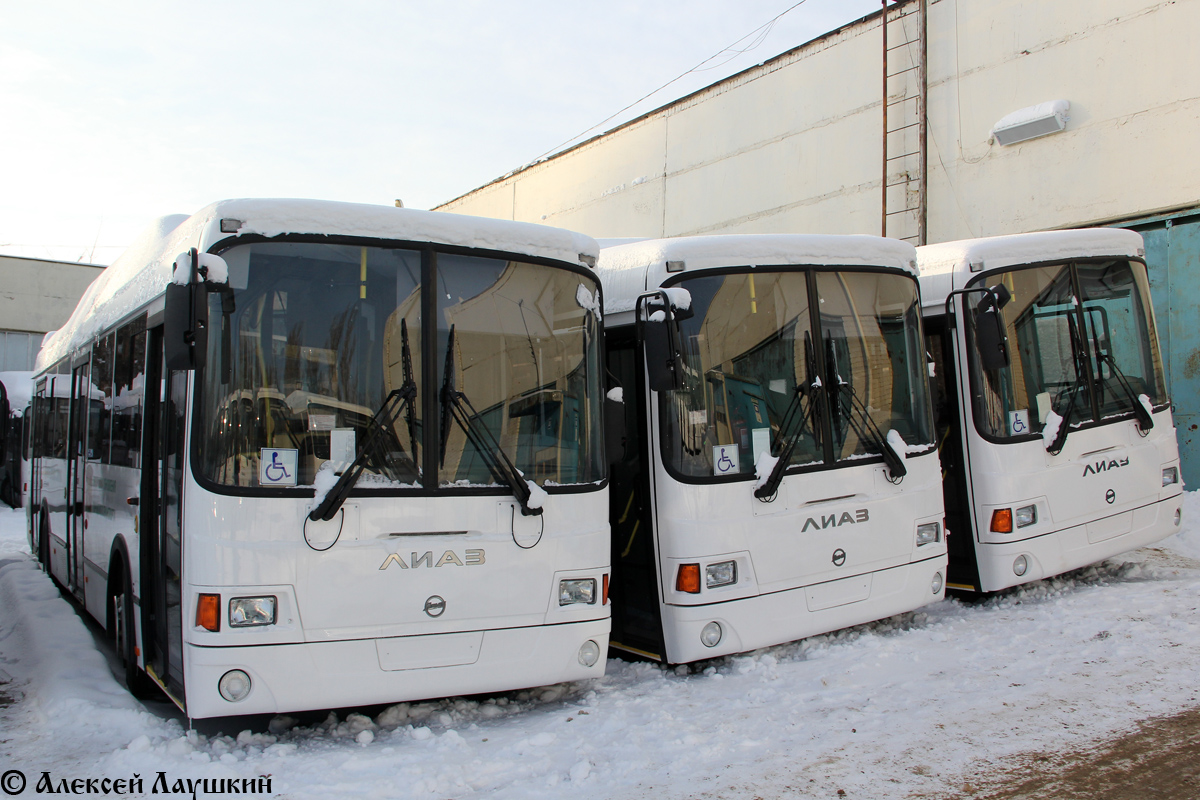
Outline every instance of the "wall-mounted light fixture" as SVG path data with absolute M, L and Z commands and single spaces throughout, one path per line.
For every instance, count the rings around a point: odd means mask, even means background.
M 998 121 L 992 128 L 992 135 L 1000 145 L 1010 145 L 1062 131 L 1066 126 L 1070 104 L 1068 100 L 1053 100 L 1010 113 Z

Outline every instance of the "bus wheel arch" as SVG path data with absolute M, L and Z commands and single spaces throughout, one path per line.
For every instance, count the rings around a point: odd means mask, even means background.
M 113 545 L 110 557 L 106 610 L 106 630 L 114 645 L 114 649 L 123 670 L 126 685 L 133 697 L 144 698 L 153 694 L 154 685 L 138 665 L 135 606 L 129 557 L 123 538 L 117 537 Z

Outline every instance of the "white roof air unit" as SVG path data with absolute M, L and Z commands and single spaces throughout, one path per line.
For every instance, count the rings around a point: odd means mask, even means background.
M 1070 107 L 1069 100 L 1054 100 L 1016 111 L 1005 116 L 993 126 L 992 135 L 1000 145 L 1010 145 L 1061 131 L 1065 128 Z

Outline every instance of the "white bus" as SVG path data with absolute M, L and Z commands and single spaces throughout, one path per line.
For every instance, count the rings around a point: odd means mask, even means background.
M 30 544 L 55 578 L 115 637 L 131 688 L 157 684 L 192 718 L 339 707 L 521 688 L 603 675 L 609 630 L 607 484 L 600 425 L 603 394 L 599 284 L 591 268 L 599 249 L 590 238 L 547 227 L 396 208 L 310 201 L 240 200 L 215 203 L 189 218 L 165 218 L 95 281 L 66 325 L 43 345 L 36 368 Z
M 622 391 L 625 410 L 625 447 L 610 452 L 614 649 L 674 665 L 773 645 L 905 612 L 943 598 L 946 563 L 940 472 L 935 444 L 913 248 L 904 242 L 864 236 L 732 235 L 657 240 L 604 247 L 598 269 L 605 291 L 607 365 L 610 383 Z
M 950 538 L 949 587 L 988 593 L 1071 570 L 1166 537 L 1179 529 L 1183 494 L 1178 449 L 1154 321 L 1141 236 L 1123 229 L 1094 229 L 1024 234 L 927 246 L 918 249 L 928 347 L 937 368 L 939 445 L 945 472 L 945 501 Z

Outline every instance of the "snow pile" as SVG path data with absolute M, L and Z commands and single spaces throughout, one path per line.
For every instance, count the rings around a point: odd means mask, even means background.
M 531 480 L 525 480 L 530 492 L 530 496 L 527 502 L 528 509 L 542 509 L 548 497 L 547 492 Z
M 198 268 L 205 281 L 212 283 L 222 284 L 228 282 L 229 271 L 228 264 L 219 256 L 205 252 L 197 253 Z M 181 254 L 175 259 L 171 282 L 178 285 L 189 285 L 192 281 L 192 259 L 190 252 Z
M 1064 419 L 1054 411 L 1048 411 L 1041 435 L 1045 443 L 1049 445 L 1055 441 L 1062 423 Z
M 594 293 L 586 286 L 581 282 L 577 288 L 576 297 L 576 301 L 579 306 L 585 310 L 593 313 L 597 321 L 601 320 L 603 315 L 599 301 L 597 297 L 598 293 Z
M 774 470 L 779 458 L 771 455 L 769 451 L 765 450 L 760 453 L 755 465 L 756 478 L 757 478 L 754 489 L 761 488 L 767 481 Z
M 325 461 L 320 465 L 314 478 L 315 495 L 309 507 L 310 511 L 321 505 L 328 493 L 336 484 L 339 478 L 334 469 L 333 461 Z
M 623 403 L 623 387 L 614 387 L 608 391 L 606 395 L 608 399 L 618 403 Z
M 690 293 L 687 289 L 680 287 L 673 287 L 663 289 L 673 309 L 682 310 L 686 311 L 690 309 L 692 304 L 692 298 Z
M 172 779 L 271 776 L 273 793 L 292 798 L 359 797 L 466 797 L 549 800 L 581 792 L 613 797 L 840 797 L 957 797 L 963 784 L 1021 753 L 1076 748 L 1195 703 L 1195 663 L 1200 641 L 1200 508 L 1200 494 L 1185 494 L 1185 529 L 1167 542 L 1069 574 L 970 603 L 949 600 L 879 622 L 758 651 L 675 669 L 611 660 L 603 679 L 481 697 L 440 699 L 369 710 L 205 722 L 192 731 L 142 710 L 116 687 L 83 626 L 28 556 L 20 512 L 0 513 L 0 665 L 14 679 L 0 690 L 17 699 L 0 710 L 6 757 L 31 776 L 127 778 L 137 772 L 150 784 L 159 770 Z
M 901 460 L 905 460 L 908 453 L 923 452 L 928 449 L 928 445 L 908 445 L 905 441 L 900 433 L 893 429 L 889 429 L 886 439 L 886 443 Z
M 1139 402 L 1149 415 L 1153 416 L 1154 412 L 1153 405 L 1148 396 L 1144 394 L 1139 394 L 1137 398 Z

